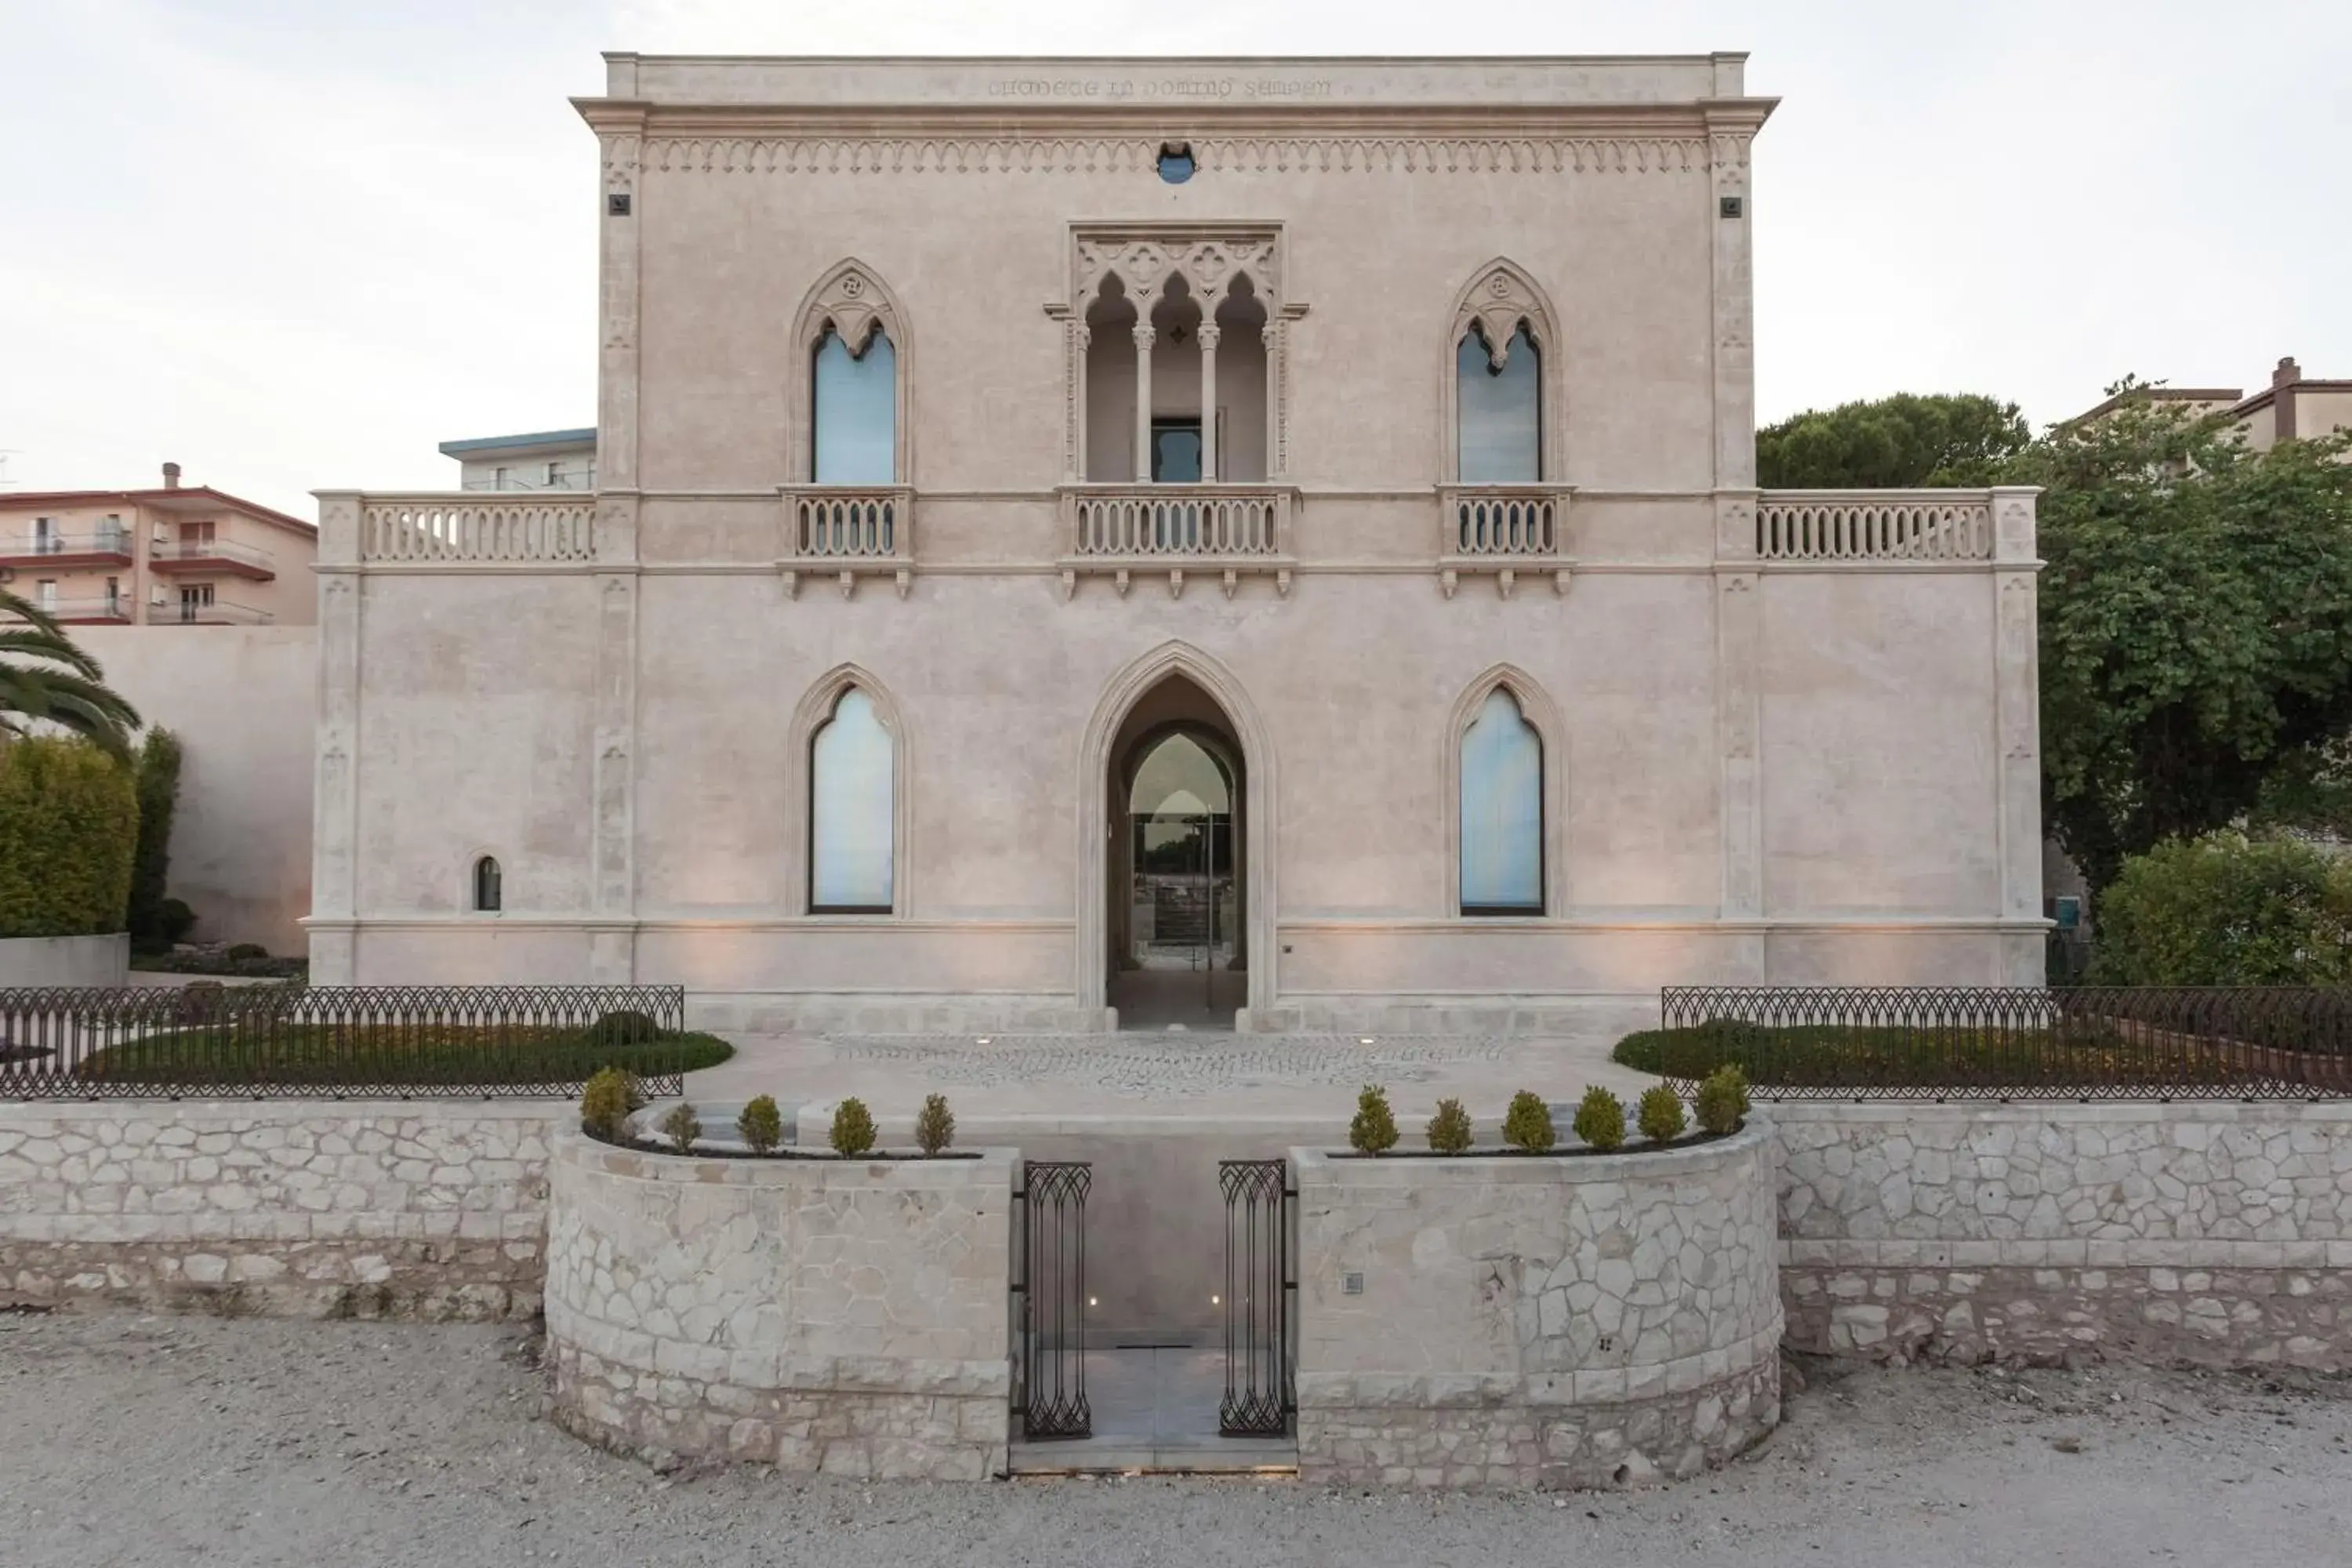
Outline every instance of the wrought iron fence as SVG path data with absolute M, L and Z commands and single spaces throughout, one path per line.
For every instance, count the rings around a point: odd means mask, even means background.
M 1085 1278 L 1086 1207 L 1092 1182 L 1089 1162 L 1024 1162 L 1023 1186 L 1014 1193 L 1020 1219 L 1013 1240 L 1017 1276 L 1013 1282 L 1014 1350 L 1012 1413 L 1021 1418 L 1024 1436 L 1029 1440 L 1085 1437 L 1091 1434 L 1091 1411 L 1085 1381 L 1087 1298 Z
M 1223 1319 L 1225 1381 L 1220 1406 L 1220 1432 L 1227 1436 L 1279 1436 L 1286 1431 L 1295 1403 L 1290 1336 L 1293 1321 L 1290 1230 L 1293 1213 L 1286 1160 L 1220 1161 L 1219 1178 L 1225 1215 Z
M 1660 997 L 1664 1032 L 1638 1047 L 1639 1060 L 1686 1091 L 1718 1064 L 1739 1065 L 1758 1098 L 1769 1100 L 2272 1100 L 2330 1098 L 2352 1094 L 2352 987 L 1666 987 Z
M 441 1098 L 570 1096 L 603 1065 L 627 1067 L 656 1094 L 681 1093 L 683 1073 L 713 1048 L 707 1041 L 682 1037 L 685 990 L 678 986 L 309 987 L 265 984 L 252 986 L 0 989 L 0 1100 L 355 1097 Z

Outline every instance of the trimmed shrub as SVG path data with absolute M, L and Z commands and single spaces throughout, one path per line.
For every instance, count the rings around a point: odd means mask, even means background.
M 1738 1130 L 1749 1109 L 1748 1079 L 1738 1067 L 1727 1064 L 1713 1070 L 1699 1085 L 1693 1106 L 1700 1128 L 1710 1134 L 1727 1134 Z
M 657 1022 L 641 1010 L 621 1009 L 601 1015 L 590 1027 L 589 1037 L 597 1044 L 623 1046 L 646 1044 L 658 1038 L 663 1031 Z
M 167 898 L 162 901 L 159 913 L 159 928 L 163 947 L 168 948 L 186 939 L 197 922 L 197 914 L 185 901 L 176 898 Z
M 131 773 L 92 742 L 76 738 L 38 736 L 0 741 L 0 938 L 71 936 L 124 931 L 140 811 Z
M 629 1116 L 644 1103 L 635 1077 L 619 1068 L 607 1067 L 595 1072 L 585 1083 L 581 1103 L 582 1125 L 586 1133 L 610 1141 L 620 1139 Z
M 1471 1148 L 1475 1141 L 1473 1122 L 1458 1099 L 1448 1098 L 1441 1100 L 1426 1130 L 1427 1143 L 1432 1150 L 1442 1153 L 1458 1154 Z
M 2092 984 L 2123 985 L 2334 985 L 2352 983 L 2352 860 L 2333 858 L 2305 842 L 2285 836 L 2253 838 L 2231 830 L 2190 840 L 2169 840 L 2124 862 L 2116 879 L 2097 899 L 2090 979 Z
M 270 956 L 266 947 L 258 943 L 242 942 L 228 946 L 224 956 L 230 963 L 244 963 L 268 960 Z
M 1358 1110 L 1350 1123 L 1349 1136 L 1350 1147 L 1366 1154 L 1378 1154 L 1394 1146 L 1399 1139 L 1399 1131 L 1383 1086 L 1365 1085 L 1360 1092 Z
M 1626 1125 L 1624 1107 L 1615 1095 L 1601 1086 L 1595 1085 L 1587 1089 L 1573 1118 L 1572 1126 L 1579 1139 L 1595 1151 L 1609 1152 L 1621 1148 L 1625 1140 Z
M 669 1140 L 675 1151 L 681 1154 L 688 1152 L 702 1132 L 702 1126 L 690 1102 L 682 1101 L 661 1117 L 659 1129 Z
M 1639 1099 L 1637 1109 L 1637 1124 L 1643 1135 L 1654 1142 L 1667 1142 L 1682 1135 L 1687 1124 L 1684 1104 L 1678 1094 L 1669 1085 L 1658 1084 L 1647 1089 Z
M 134 781 L 139 817 L 126 918 L 133 949 L 144 952 L 166 951 L 188 928 L 171 935 L 164 910 L 170 845 L 183 750 L 172 731 L 156 728 L 148 731 L 136 758 Z
M 926 1156 L 938 1155 L 952 1144 L 955 1129 L 955 1120 L 943 1095 L 935 1093 L 928 1096 L 916 1121 L 915 1135 L 919 1146 Z
M 752 1152 L 764 1155 L 773 1152 L 782 1143 L 783 1131 L 780 1110 L 772 1096 L 761 1095 L 747 1102 L 737 1120 L 737 1131 L 745 1144 Z
M 1531 1152 L 1546 1152 L 1557 1143 L 1557 1131 L 1548 1104 L 1532 1091 L 1522 1089 L 1514 1095 L 1507 1108 L 1502 1129 L 1503 1139 L 1511 1146 Z
M 180 988 L 174 1009 L 180 1020 L 186 1025 L 202 1025 L 219 1022 L 230 1014 L 230 1003 L 227 989 L 221 981 L 214 979 L 196 979 Z
M 861 1100 L 853 1097 L 842 1100 L 835 1114 L 830 1133 L 830 1144 L 841 1156 L 852 1158 L 865 1154 L 874 1148 L 877 1139 L 877 1129 L 870 1112 Z

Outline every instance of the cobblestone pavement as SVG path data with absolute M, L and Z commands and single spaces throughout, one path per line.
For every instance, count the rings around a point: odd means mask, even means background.
M 2092 1568 L 2146 1563 L 2342 1564 L 2352 1539 L 2352 1386 L 2346 1382 L 2108 1368 L 2082 1373 L 1899 1370 L 1824 1375 L 1788 1397 L 1788 1423 L 1749 1458 L 1685 1485 L 1631 1493 L 1412 1495 L 1258 1479 L 877 1485 L 785 1479 L 760 1469 L 663 1476 L 581 1445 L 538 1417 L 541 1384 L 530 1339 L 516 1328 L 63 1315 L 0 1317 L 0 1562 L 11 1568 L 498 1568 L 541 1562 L 573 1568 L 695 1568 L 720 1564 L 1174 1568 L 1609 1563 L 1614 1568 Z
M 792 1102 L 836 1099 L 851 1093 L 888 1105 L 940 1089 L 950 1093 L 960 1113 L 1060 1115 L 1159 1110 L 1193 1116 L 1324 1115 L 1352 1105 L 1354 1089 L 1369 1081 L 1387 1084 L 1401 1112 L 1425 1110 L 1442 1097 L 1459 1096 L 1490 1116 L 1519 1088 L 1530 1088 L 1552 1100 L 1575 1100 L 1593 1082 L 1634 1094 L 1653 1079 L 1606 1059 L 1621 1031 L 1600 1027 L 1574 1036 L 1133 1033 L 1074 1035 L 739 1037 L 736 1059 L 688 1079 L 688 1099 L 719 1100 L 767 1092 Z

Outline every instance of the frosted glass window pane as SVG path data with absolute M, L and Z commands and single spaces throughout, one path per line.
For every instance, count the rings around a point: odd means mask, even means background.
M 812 852 L 812 905 L 821 909 L 887 910 L 893 903 L 894 744 L 867 695 L 854 689 L 842 697 L 830 721 L 817 734 L 813 745 Z
M 1539 478 L 1539 354 L 1523 326 L 1511 338 L 1505 364 L 1498 372 L 1491 364 L 1486 345 L 1475 331 L 1465 333 L 1457 350 L 1459 479 L 1465 483 L 1535 483 Z
M 1542 910 L 1542 762 L 1540 739 L 1508 693 L 1499 689 L 1490 694 L 1463 739 L 1461 763 L 1460 900 L 1464 910 Z
M 862 356 L 854 356 L 838 333 L 828 330 L 814 353 L 814 482 L 827 484 L 888 484 L 896 481 L 896 416 L 895 348 L 885 332 L 872 335 Z

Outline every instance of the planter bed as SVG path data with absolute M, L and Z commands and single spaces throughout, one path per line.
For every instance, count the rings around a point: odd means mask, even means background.
M 582 1136 L 600 1145 L 653 1155 L 698 1160 L 861 1162 L 871 1161 L 919 1163 L 929 1161 L 978 1160 L 982 1156 L 978 1151 L 948 1149 L 933 1155 L 916 1151 L 875 1149 L 856 1155 L 846 1155 L 830 1149 L 782 1148 L 762 1154 L 744 1148 L 709 1145 L 698 1142 L 689 1150 L 680 1151 L 665 1140 L 640 1138 L 605 1138 L 583 1126 Z

